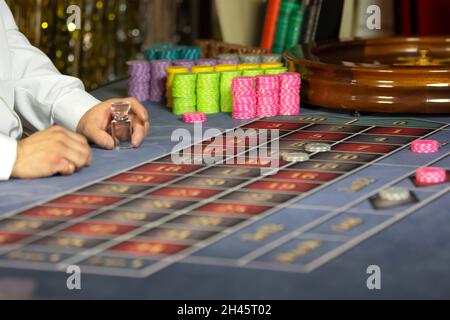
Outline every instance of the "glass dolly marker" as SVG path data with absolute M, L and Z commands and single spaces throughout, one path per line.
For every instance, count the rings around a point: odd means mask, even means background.
M 120 149 L 128 149 L 132 148 L 131 137 L 132 139 L 132 131 L 131 122 L 128 116 L 128 114 L 131 108 L 131 104 L 125 101 L 121 101 L 112 103 L 110 107 L 113 116 L 113 120 L 111 122 L 111 133 L 113 138 L 115 142 L 115 148 L 119 150 Z

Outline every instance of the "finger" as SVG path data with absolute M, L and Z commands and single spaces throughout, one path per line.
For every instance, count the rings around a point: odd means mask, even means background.
M 66 143 L 66 147 L 63 154 L 63 157 L 71 163 L 75 165 L 76 169 L 77 170 L 78 170 L 88 165 L 88 159 L 87 155 L 83 152 L 74 147 L 69 145 L 69 143 Z
M 87 139 L 83 137 L 83 141 L 82 139 L 80 143 L 80 139 L 75 140 L 73 136 L 71 135 L 72 136 L 68 136 L 64 143 L 67 147 L 67 148 L 71 148 L 77 151 L 84 160 L 83 166 L 86 165 L 90 165 L 92 162 L 92 152 L 90 147 L 88 143 L 87 144 Z
M 147 132 L 145 123 L 147 123 L 148 122 L 143 123 L 139 121 L 134 121 L 133 124 L 132 144 L 135 148 L 139 147 L 142 143 L 147 135 Z
M 81 144 L 88 145 L 88 143 L 87 139 L 83 135 L 73 132 L 69 130 L 66 130 L 65 132 L 68 136 L 69 137 L 74 140 Z
M 131 109 L 134 114 L 143 122 L 147 122 L 149 118 L 148 113 L 146 109 L 137 99 L 133 98 L 129 97 L 131 98 L 127 98 L 131 104 L 132 105 Z
M 76 166 L 68 160 L 64 158 L 62 158 L 59 162 L 57 166 L 56 165 L 54 174 L 59 173 L 63 175 L 72 175 L 76 170 Z
M 110 150 L 114 148 L 115 145 L 113 137 L 110 135 L 105 131 L 95 127 L 93 127 L 88 130 L 87 131 L 86 135 L 90 141 L 91 141 L 100 147 L 106 149 Z

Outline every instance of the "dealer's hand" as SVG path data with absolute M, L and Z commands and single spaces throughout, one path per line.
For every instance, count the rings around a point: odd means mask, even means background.
M 55 126 L 51 128 L 34 134 L 27 138 L 18 142 L 16 162 L 13 168 L 12 177 L 24 179 L 30 179 L 51 176 L 57 174 L 70 175 L 83 167 L 90 165 L 92 160 L 92 153 L 86 138 L 79 134 L 77 134 L 59 126 Z
M 134 98 L 124 98 L 122 99 L 111 99 L 103 102 L 95 106 L 86 113 L 81 119 L 77 127 L 77 133 L 81 134 L 86 137 L 89 141 L 94 143 L 99 146 L 106 149 L 113 149 L 115 145 L 112 136 L 107 131 L 112 118 L 110 107 L 111 103 L 121 101 L 125 101 L 130 102 L 132 106 L 129 115 L 132 125 L 133 134 L 132 135 L 132 145 L 136 148 L 140 146 L 147 135 L 149 127 L 148 113 L 142 104 Z

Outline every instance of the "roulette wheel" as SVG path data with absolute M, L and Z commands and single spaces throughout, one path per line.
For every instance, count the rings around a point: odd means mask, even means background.
M 303 87 L 302 98 L 305 103 L 328 108 L 370 112 L 403 113 L 450 113 L 450 37 L 393 37 L 393 38 L 347 41 L 331 41 L 308 45 L 297 46 L 287 51 L 285 57 L 291 71 L 299 71 L 302 75 Z

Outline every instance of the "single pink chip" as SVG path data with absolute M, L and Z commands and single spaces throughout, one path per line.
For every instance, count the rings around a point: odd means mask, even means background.
M 418 168 L 416 171 L 416 177 L 417 181 L 421 184 L 436 184 L 445 182 L 447 180 L 447 176 L 446 169 L 442 168 L 428 167 L 424 167 L 422 168 Z
M 411 143 L 411 148 L 412 152 L 416 153 L 423 154 L 435 153 L 439 151 L 440 147 L 440 145 L 438 141 L 434 140 L 416 140 Z
M 207 118 L 205 113 L 201 112 L 185 112 L 187 113 L 183 113 L 183 122 L 188 123 L 202 123 L 207 121 Z

